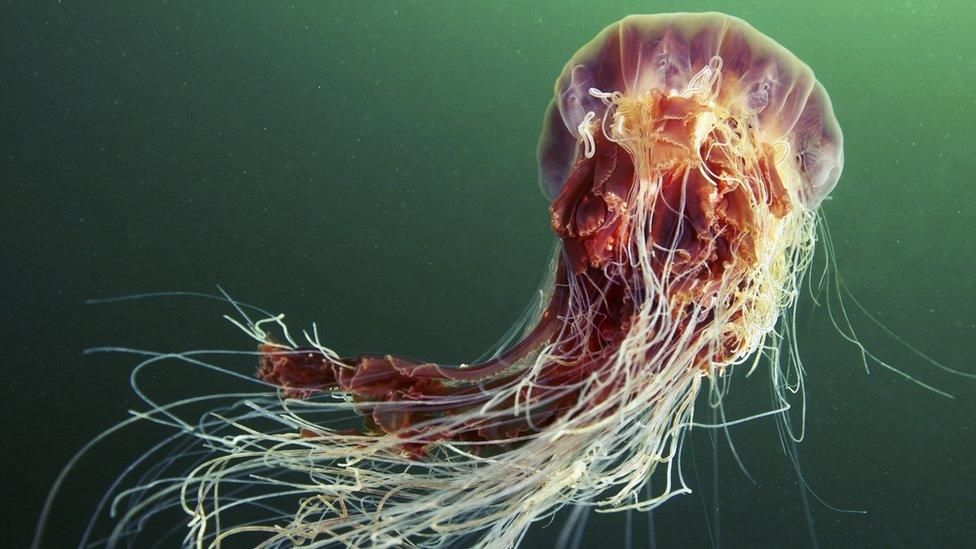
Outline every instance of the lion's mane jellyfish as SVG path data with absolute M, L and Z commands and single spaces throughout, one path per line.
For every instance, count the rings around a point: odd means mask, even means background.
M 482 362 L 455 366 L 426 363 L 393 355 L 342 357 L 320 342 L 317 333 L 306 333 L 304 344 L 292 338 L 279 317 L 240 324 L 260 341 L 259 378 L 278 387 L 277 405 L 254 414 L 282 428 L 248 427 L 245 420 L 231 421 L 226 435 L 198 434 L 217 448 L 178 482 L 183 507 L 191 517 L 186 542 L 207 544 L 245 533 L 264 535 L 267 545 L 300 543 L 435 546 L 457 542 L 503 547 L 517 545 L 529 525 L 571 503 L 610 509 L 648 509 L 687 489 L 677 468 L 682 442 L 693 421 L 696 398 L 703 386 L 715 388 L 736 364 L 773 370 L 775 393 L 785 390 L 781 363 L 796 358 L 791 336 L 793 304 L 814 248 L 817 207 L 836 184 L 842 169 L 842 137 L 827 95 L 806 64 L 743 21 L 720 13 L 631 16 L 608 27 L 569 60 L 557 81 L 538 147 L 540 181 L 550 202 L 551 225 L 560 242 L 534 318 L 523 327 L 521 338 Z M 638 492 L 652 475 L 661 475 L 663 490 L 647 499 Z M 338 426 L 324 412 L 356 411 L 362 419 Z M 264 495 L 235 495 L 234 486 L 260 482 Z M 233 523 L 237 507 L 253 508 Z

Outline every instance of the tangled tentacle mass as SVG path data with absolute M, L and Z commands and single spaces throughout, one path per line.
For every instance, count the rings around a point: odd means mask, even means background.
M 841 137 L 826 97 L 807 67 L 742 21 L 715 13 L 630 17 L 611 26 L 570 60 L 558 82 L 539 147 L 541 181 L 549 196 L 552 227 L 560 242 L 534 313 L 522 327 L 521 338 L 479 363 L 449 367 L 390 355 L 343 357 L 320 342 L 316 329 L 295 341 L 279 315 L 253 322 L 243 312 L 235 322 L 259 342 L 259 378 L 278 388 L 275 394 L 240 396 L 236 405 L 207 413 L 195 424 L 177 418 L 176 405 L 158 406 L 144 417 L 175 426 L 179 433 L 156 449 L 164 456 L 134 487 L 116 494 L 112 504 L 117 517 L 109 543 L 128 538 L 156 513 L 178 503 L 189 518 L 183 543 L 211 547 L 242 536 L 263 546 L 318 545 L 438 547 L 458 543 L 482 547 L 515 547 L 532 523 L 549 517 L 569 503 L 607 509 L 649 509 L 688 490 L 678 464 L 686 432 L 694 423 L 696 398 L 708 385 L 718 406 L 729 369 L 747 362 L 773 371 L 775 401 L 771 413 L 787 409 L 786 394 L 803 379 L 791 332 L 793 306 L 814 248 L 817 205 L 836 182 L 842 162 Z M 663 488 L 648 499 L 639 494 L 653 474 Z

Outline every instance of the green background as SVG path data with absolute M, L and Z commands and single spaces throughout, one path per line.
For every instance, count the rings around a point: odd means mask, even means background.
M 301 327 L 317 321 L 324 338 L 341 352 L 385 351 L 450 362 L 467 361 L 495 342 L 534 294 L 553 244 L 544 198 L 537 188 L 534 147 L 553 81 L 570 55 L 606 25 L 628 14 L 715 9 L 744 18 L 811 65 L 832 99 L 846 138 L 846 172 L 825 208 L 843 276 L 856 296 L 888 328 L 947 364 L 972 372 L 976 295 L 976 156 L 973 145 L 976 117 L 976 10 L 970 2 L 579 2 L 400 2 L 396 3 L 4 2 L 0 8 L 0 288 L 4 375 L 1 546 L 25 545 L 47 488 L 74 450 L 137 404 L 127 384 L 132 356 L 80 354 L 87 346 L 118 345 L 172 351 L 199 348 L 249 349 L 251 344 L 219 317 L 227 311 L 216 304 L 181 298 L 89 307 L 84 299 L 158 290 L 212 291 L 218 282 L 236 297 L 283 313 Z M 839 513 L 810 501 L 816 532 L 822 546 L 964 546 L 976 537 L 976 381 L 948 375 L 922 363 L 862 316 L 855 321 L 867 346 L 911 374 L 957 396 L 952 400 L 935 396 L 877 367 L 866 374 L 856 350 L 837 335 L 823 309 L 803 307 L 800 331 L 808 375 L 808 433 L 800 447 L 804 473 L 817 494 L 834 506 L 864 510 L 868 514 Z M 757 485 L 737 470 L 725 445 L 718 450 L 720 528 L 714 523 L 715 487 L 707 436 L 693 435 L 696 461 L 684 463 L 695 491 L 654 512 L 658 546 L 810 545 L 798 484 L 769 419 L 733 428 L 732 437 Z M 113 438 L 96 450 L 67 485 L 51 522 L 51 547 L 70 542 L 114 472 L 157 435 L 141 430 Z M 226 380 L 181 365 L 150 371 L 143 383 L 160 398 L 231 387 Z M 739 418 L 768 407 L 766 376 L 737 380 L 728 413 Z M 617 546 L 628 536 L 624 515 L 595 515 L 585 533 L 583 546 Z M 645 516 L 634 515 L 631 530 L 635 546 L 648 545 Z M 559 524 L 533 531 L 527 543 L 553 544 Z M 231 366 L 249 373 L 253 362 L 241 359 Z

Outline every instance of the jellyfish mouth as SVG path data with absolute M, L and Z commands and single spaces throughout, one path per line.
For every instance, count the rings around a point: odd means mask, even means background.
M 795 206 L 781 173 L 784 166 L 782 146 L 760 141 L 747 117 L 735 115 L 706 97 L 666 92 L 656 89 L 636 97 L 590 91 L 609 99 L 610 108 L 602 121 L 588 120 L 581 128 L 580 155 L 561 192 L 551 204 L 552 227 L 563 241 L 577 273 L 588 266 L 603 267 L 612 259 L 615 248 L 626 247 L 628 234 L 626 220 L 638 202 L 653 212 L 650 233 L 655 254 L 674 252 L 680 256 L 680 264 L 706 266 L 713 273 L 734 256 L 755 257 L 755 246 L 750 239 L 761 227 L 764 215 L 781 220 Z
M 721 61 L 712 61 L 683 91 L 654 89 L 638 94 L 589 90 L 607 104 L 602 119 L 588 114 L 579 128 L 580 141 L 577 161 L 551 207 L 552 227 L 561 240 L 572 272 L 596 271 L 627 281 L 628 287 L 643 286 L 645 299 L 663 300 L 674 319 L 701 327 L 708 325 L 722 345 L 703 364 L 720 364 L 736 360 L 770 330 L 783 306 L 785 280 L 790 276 L 790 252 L 801 241 L 809 239 L 810 214 L 802 205 L 785 158 L 789 147 L 763 141 L 749 112 L 731 109 L 716 100 Z M 685 320 L 691 310 L 707 312 L 710 322 Z

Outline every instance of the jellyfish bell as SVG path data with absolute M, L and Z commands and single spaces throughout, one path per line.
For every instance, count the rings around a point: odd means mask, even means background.
M 279 315 L 254 321 L 241 309 L 237 324 L 259 342 L 259 377 L 281 397 L 236 417 L 222 411 L 199 423 L 173 421 L 211 450 L 180 474 L 163 467 L 125 495 L 131 500 L 109 540 L 118 541 L 172 496 L 191 517 L 185 542 L 198 545 L 218 544 L 235 535 L 264 534 L 266 545 L 301 543 L 394 546 L 463 543 L 497 547 L 516 546 L 529 526 L 567 504 L 593 505 L 608 510 L 649 509 L 688 489 L 680 473 L 681 440 L 694 422 L 696 399 L 704 383 L 719 384 L 731 368 L 752 358 L 770 368 L 776 398 L 785 399 L 781 355 L 791 353 L 789 328 L 776 329 L 792 306 L 813 250 L 817 206 L 837 183 L 842 167 L 842 137 L 826 94 L 809 69 L 792 54 L 739 19 L 710 13 L 632 16 L 610 26 L 573 56 L 559 77 L 538 146 L 540 179 L 559 246 L 534 316 L 521 327 L 522 338 L 474 364 L 441 365 L 390 355 L 342 356 L 322 343 L 315 328 L 295 338 Z M 358 426 L 337 425 L 322 413 L 354 412 L 362 416 Z M 638 493 L 652 475 L 663 475 L 662 491 L 647 499 Z M 172 417 L 170 407 L 157 407 L 150 413 Z M 235 522 L 235 511 L 247 507 L 252 513 Z M 265 492 L 241 496 L 242 485 Z M 284 498 L 292 507 L 269 505 Z M 196 353 L 183 359 L 199 365 Z
M 798 186 L 794 190 L 805 207 L 814 210 L 836 185 L 843 167 L 843 138 L 828 96 L 810 68 L 792 53 L 741 19 L 718 13 L 680 13 L 652 15 L 632 15 L 607 27 L 570 59 L 556 82 L 554 98 L 546 115 L 538 151 L 541 189 L 552 199 L 561 189 L 577 159 L 577 144 L 581 138 L 581 124 L 589 115 L 613 136 L 615 118 L 626 117 L 620 108 L 650 107 L 663 100 L 692 97 L 701 104 L 701 112 L 680 114 L 684 124 L 694 123 L 701 133 L 709 124 L 744 123 L 755 142 L 775 147 L 780 157 L 776 167 Z M 674 120 L 677 112 L 661 113 L 662 119 Z

